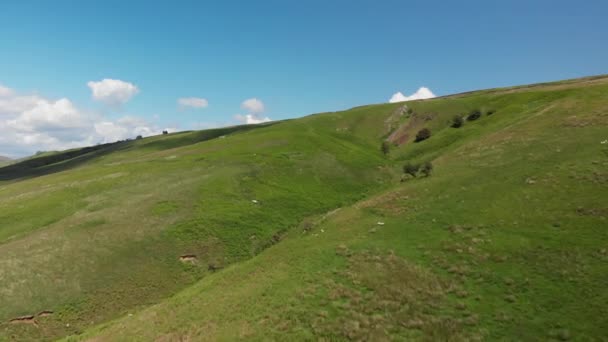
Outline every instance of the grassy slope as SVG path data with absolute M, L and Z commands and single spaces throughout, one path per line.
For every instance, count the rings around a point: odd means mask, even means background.
M 46 165 L 33 160 L 0 171 L 8 179 L 19 173 L 36 177 L 0 183 L 0 320 L 4 322 L 15 317 L 50 310 L 55 312 L 36 328 L 32 325 L 4 324 L 0 326 L 0 338 L 47 339 L 78 332 L 89 326 L 123 315 L 130 310 L 159 301 L 210 273 L 209 266 L 222 267 L 253 256 L 280 239 L 283 233 L 306 217 L 351 203 L 388 184 L 392 170 L 380 167 L 388 161 L 377 153 L 376 141 L 381 133 L 371 130 L 360 136 L 339 136 L 333 129 L 334 116 L 293 121 L 235 131 L 231 129 L 186 133 L 157 137 L 110 146 L 73 159 L 83 158 L 87 161 L 64 160 L 56 154 L 52 156 L 58 163 Z M 347 120 L 382 120 L 385 112 L 393 106 L 351 112 Z M 197 254 L 198 260 L 194 265 L 184 264 L 177 259 L 183 254 Z M 44 165 L 30 171 L 30 165 Z
M 607 268 L 607 209 L 602 200 L 608 193 L 608 145 L 602 145 L 608 122 L 606 104 L 607 82 L 601 79 L 592 83 L 570 82 L 516 90 L 484 92 L 408 104 L 416 114 L 396 119 L 411 141 L 393 150 L 390 162 L 380 157 L 377 149 L 399 104 L 361 107 L 345 112 L 313 116 L 195 144 L 177 142 L 188 134 L 142 140 L 70 170 L 24 181 L 5 182 L 0 188 L 0 254 L 10 256 L 0 260 L 0 295 L 9 303 L 0 307 L 2 319 L 52 308 L 56 314 L 39 320 L 39 325 L 0 325 L 0 338 L 46 338 L 79 332 L 97 323 L 123 316 L 74 338 L 96 337 L 103 340 L 200 339 L 377 338 L 489 338 L 530 339 L 606 337 Z M 433 177 L 398 182 L 392 174 L 405 161 L 434 161 Z M 480 107 L 497 111 L 459 129 L 448 128 L 452 115 Z M 410 139 L 422 125 L 433 129 L 433 138 L 414 145 Z M 178 263 L 177 255 L 195 253 L 200 261 L 193 266 Z M 212 275 L 206 270 L 208 264 L 233 265 Z M 255 256 L 278 237 L 282 231 L 283 240 Z M 175 296 L 161 300 L 189 284 L 194 284 Z
M 10 158 L 6 157 L 0 156 L 0 167 L 4 166 L 9 165 L 13 162 L 12 161 Z
M 608 193 L 608 146 L 599 143 L 607 138 L 606 81 L 590 85 L 575 83 L 561 89 L 534 89 L 508 93 L 472 94 L 468 96 L 411 103 L 416 115 L 435 115 L 421 125 L 433 127 L 434 136 L 426 142 L 405 145 L 392 153 L 395 160 L 433 160 L 436 169 L 432 177 L 408 180 L 378 195 L 313 220 L 290 232 L 288 238 L 254 258 L 205 279 L 172 298 L 135 314 L 90 330 L 83 336 L 119 340 L 235 339 L 340 339 L 423 338 L 536 340 L 541 339 L 599 339 L 607 337 L 608 267 L 607 197 Z M 457 130 L 447 126 L 452 115 L 481 106 L 497 111 Z

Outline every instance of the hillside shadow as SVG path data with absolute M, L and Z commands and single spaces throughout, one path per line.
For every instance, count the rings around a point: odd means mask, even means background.
M 147 142 L 145 140 L 130 140 L 87 147 L 57 153 L 50 155 L 36 157 L 3 167 L 0 167 L 0 181 L 22 180 L 64 171 L 77 167 L 85 163 L 111 153 L 124 150 L 135 148 L 147 150 L 162 150 L 180 147 L 218 138 L 225 135 L 248 131 L 260 128 L 268 127 L 278 123 L 276 122 L 254 125 L 244 125 L 198 131 L 182 132 L 174 134 L 170 134 L 158 139 Z
M 162 150 L 180 147 L 214 139 L 231 134 L 244 132 L 256 129 L 273 126 L 281 121 L 277 121 L 255 125 L 243 125 L 219 128 L 197 131 L 191 131 L 181 132 L 177 134 L 172 134 L 163 139 L 158 139 L 141 145 L 141 148 L 156 150 Z
M 19 179 L 24 179 L 41 176 L 66 170 L 76 167 L 91 160 L 116 151 L 128 148 L 132 145 L 133 141 L 123 141 L 114 143 L 98 145 L 75 150 L 66 151 L 46 156 L 37 157 L 19 162 L 5 167 L 0 168 L 0 181 L 9 181 Z

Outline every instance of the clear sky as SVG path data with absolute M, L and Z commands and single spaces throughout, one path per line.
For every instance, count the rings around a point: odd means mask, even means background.
M 150 135 L 164 129 L 183 130 L 297 117 L 317 112 L 333 111 L 364 104 L 387 102 L 397 91 L 405 95 L 396 97 L 403 100 L 425 87 L 419 94 L 441 95 L 477 89 L 521 84 L 608 73 L 608 1 L 517 0 L 501 1 L 360 1 L 356 0 L 264 1 L 53 1 L 3 0 L 0 5 L 0 154 L 19 157 L 41 150 L 65 148 L 131 137 L 137 134 Z

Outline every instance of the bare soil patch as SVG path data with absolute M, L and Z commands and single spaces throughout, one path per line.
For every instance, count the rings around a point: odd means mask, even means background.
M 22 316 L 14 318 L 9 321 L 10 324 L 31 324 L 35 326 L 38 326 L 37 321 L 36 323 L 35 316 L 33 315 L 25 315 L 27 316 Z
M 196 255 L 192 254 L 187 254 L 185 255 L 181 255 L 179 258 L 180 261 L 184 263 L 192 263 L 192 264 L 196 263 L 198 259 Z
M 54 312 L 50 310 L 46 310 L 39 312 L 37 316 L 40 317 L 44 317 L 51 316 Z

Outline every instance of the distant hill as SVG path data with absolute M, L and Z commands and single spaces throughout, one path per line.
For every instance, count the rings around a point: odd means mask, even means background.
M 99 341 L 368 340 L 490 341 L 601 340 L 608 335 L 608 206 L 608 76 L 488 90 L 426 100 L 373 105 L 267 124 L 171 134 L 38 156 L 0 169 L 0 341 L 91 340 Z
M 11 164 L 13 161 L 12 159 L 4 156 L 0 156 L 0 167 Z

